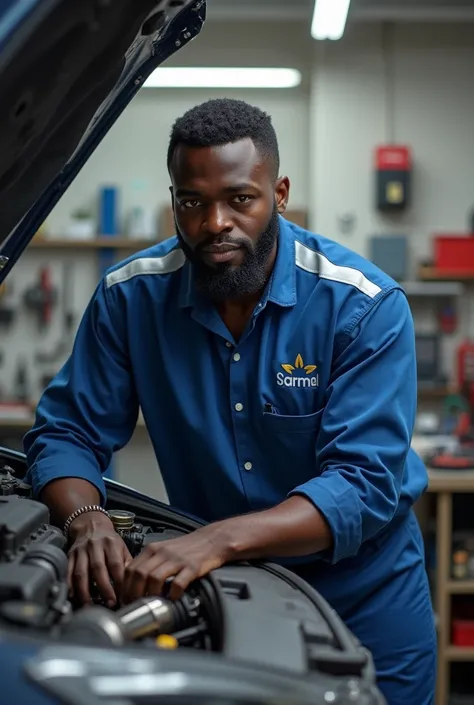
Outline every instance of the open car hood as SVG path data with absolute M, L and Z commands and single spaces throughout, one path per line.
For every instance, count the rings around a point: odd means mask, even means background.
M 199 33 L 205 18 L 206 0 L 83 0 L 72 2 L 65 0 L 0 0 L 0 283 L 4 279 L 36 232 L 100 142 L 154 69 Z

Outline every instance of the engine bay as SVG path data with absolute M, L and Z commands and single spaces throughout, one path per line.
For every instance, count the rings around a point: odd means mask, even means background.
M 67 541 L 62 531 L 49 523 L 49 512 L 46 506 L 32 499 L 29 486 L 15 477 L 11 467 L 4 465 L 0 470 L 0 620 L 5 624 L 20 630 L 29 629 L 66 641 L 97 646 L 123 646 L 133 643 L 170 649 L 180 646 L 216 652 L 222 648 L 221 620 L 219 597 L 214 578 L 208 577 L 189 589 L 180 601 L 175 602 L 157 597 L 146 597 L 131 605 L 113 610 L 105 607 L 102 598 L 94 584 L 90 587 L 94 605 L 86 608 L 69 599 L 67 580 Z M 143 525 L 137 521 L 134 512 L 110 508 L 109 515 L 117 532 L 123 539 L 134 558 L 150 543 L 170 539 L 183 533 L 160 526 Z
M 92 584 L 93 605 L 83 606 L 70 599 L 67 581 L 67 541 L 62 531 L 51 524 L 48 507 L 32 498 L 30 487 L 22 480 L 23 473 L 4 460 L 0 464 L 0 643 L 7 638 L 40 640 L 42 648 L 59 650 L 63 660 L 68 649 L 74 648 L 74 659 L 83 648 L 82 670 L 88 662 L 91 669 L 97 669 L 102 656 L 91 657 L 91 649 L 106 654 L 131 651 L 142 660 L 142 668 L 149 658 L 169 658 L 171 651 L 182 664 L 184 657 L 189 667 L 194 654 L 207 654 L 207 658 L 225 659 L 225 664 L 268 670 L 273 682 L 277 676 L 295 679 L 293 687 L 309 689 L 309 693 L 339 692 L 337 700 L 311 699 L 313 703 L 383 703 L 375 684 L 375 674 L 371 657 L 317 592 L 294 574 L 273 563 L 226 565 L 191 585 L 180 600 L 173 601 L 163 596 L 147 596 L 127 605 L 111 609 L 105 606 L 97 589 Z M 151 498 L 142 497 L 133 503 L 126 494 L 134 491 L 119 485 L 109 492 L 107 510 L 116 530 L 123 539 L 134 558 L 150 543 L 166 540 L 189 532 L 178 513 L 173 521 L 173 510 L 164 506 L 158 512 Z

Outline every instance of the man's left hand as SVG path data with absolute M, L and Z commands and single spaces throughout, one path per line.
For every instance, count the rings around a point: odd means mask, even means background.
M 190 583 L 222 565 L 231 559 L 229 546 L 216 525 L 210 525 L 185 536 L 161 542 L 150 543 L 126 568 L 121 597 L 122 605 L 146 595 L 162 595 L 166 580 L 173 578 L 167 596 L 174 600 L 179 599 Z

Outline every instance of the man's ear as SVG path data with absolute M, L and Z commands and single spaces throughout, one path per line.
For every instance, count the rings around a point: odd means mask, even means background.
M 275 196 L 278 213 L 282 214 L 286 211 L 288 203 L 289 198 L 290 186 L 290 182 L 288 177 L 284 176 L 278 178 L 275 185 Z

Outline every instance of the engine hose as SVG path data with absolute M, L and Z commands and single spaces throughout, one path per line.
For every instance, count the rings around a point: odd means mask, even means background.
M 211 573 L 202 578 L 193 585 L 196 593 L 200 601 L 202 610 L 205 616 L 205 620 L 208 628 L 208 632 L 211 643 L 211 650 L 217 652 L 222 652 L 225 643 L 226 625 L 225 614 L 223 610 L 223 600 L 222 591 L 218 582 Z

